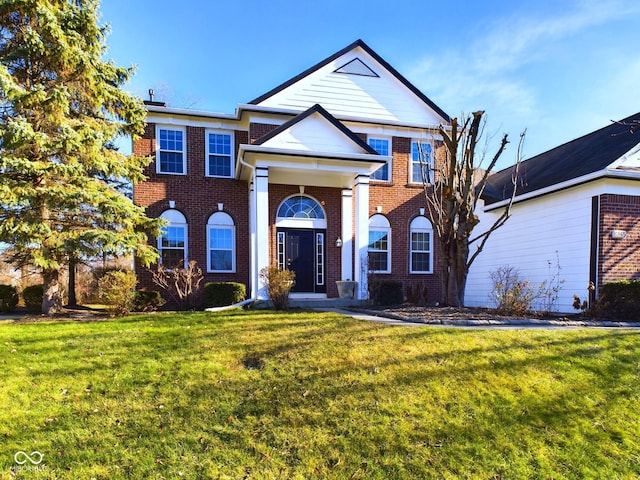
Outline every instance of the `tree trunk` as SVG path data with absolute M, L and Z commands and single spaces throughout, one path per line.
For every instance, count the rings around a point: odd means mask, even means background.
M 43 271 L 43 295 L 42 312 L 48 315 L 52 315 L 61 311 L 62 305 L 60 287 L 60 273 L 58 269 L 47 269 Z
M 77 299 L 75 290 L 76 276 L 76 263 L 75 259 L 70 259 L 69 262 L 68 285 L 68 307 L 77 307 Z
M 441 248 L 442 253 L 441 284 L 442 289 L 441 296 L 441 304 L 447 306 L 460 307 L 464 305 L 464 295 L 466 286 L 467 274 L 467 267 L 468 247 L 463 240 L 454 240 L 447 242 L 442 241 Z

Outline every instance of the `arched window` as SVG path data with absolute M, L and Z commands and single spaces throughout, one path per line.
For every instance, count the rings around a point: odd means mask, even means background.
M 187 223 L 186 219 L 182 213 L 176 210 L 167 210 L 162 213 L 161 217 L 169 222 L 158 239 L 158 247 L 160 258 L 160 263 L 166 267 L 171 268 L 181 268 L 185 266 L 187 262 Z
M 410 273 L 433 273 L 433 228 L 431 223 L 425 216 L 418 216 L 411 221 L 410 228 Z
M 282 218 L 318 219 L 324 219 L 325 217 L 324 212 L 320 204 L 312 198 L 301 195 L 296 195 L 285 200 L 280 206 L 277 213 L 277 217 Z
M 235 226 L 232 217 L 223 212 L 217 212 L 210 216 L 207 223 L 208 261 L 208 272 L 235 272 Z
M 388 219 L 384 215 L 376 214 L 369 219 L 369 234 L 368 257 L 368 268 L 375 273 L 391 273 L 391 231 Z

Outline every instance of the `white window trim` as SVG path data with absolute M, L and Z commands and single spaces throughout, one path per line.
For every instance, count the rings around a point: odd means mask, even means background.
M 205 132 L 205 171 L 205 176 L 212 178 L 234 178 L 235 174 L 235 142 L 234 133 L 232 130 L 212 129 L 206 129 Z M 209 174 L 209 159 L 210 153 L 209 134 L 222 134 L 230 136 L 231 151 L 230 158 L 230 176 L 213 175 Z
M 409 274 L 433 274 L 434 241 L 434 233 L 432 227 L 413 227 L 412 224 L 418 220 L 426 220 L 430 226 L 431 222 L 425 217 L 420 216 L 413 219 L 410 225 L 409 232 Z M 428 271 L 416 270 L 413 269 L 412 255 L 414 252 L 412 246 L 412 234 L 415 233 L 429 233 L 429 243 L 430 247 L 429 254 L 429 264 L 430 268 Z M 425 252 L 419 251 L 420 254 Z
M 391 228 L 388 219 L 383 215 L 379 214 L 375 214 L 370 218 L 368 232 L 375 231 L 383 232 L 387 233 L 387 270 L 369 270 L 373 273 L 380 274 L 391 274 L 391 257 L 392 247 Z M 377 221 L 376 220 L 377 216 L 383 218 L 387 225 L 383 226 L 380 225 L 376 225 Z M 371 223 L 375 224 L 372 227 Z
M 413 138 L 411 140 L 409 156 L 408 180 L 410 184 L 421 185 L 422 181 L 418 182 L 414 181 L 413 176 L 413 167 L 414 163 L 413 158 L 413 143 L 423 143 L 431 145 L 431 161 L 428 165 L 428 169 L 430 173 L 431 183 L 433 183 L 433 175 L 435 174 L 434 165 L 434 148 L 431 140 L 427 139 L 419 139 Z
M 211 223 L 211 219 L 217 214 L 214 213 L 209 219 L 207 223 L 206 240 L 207 270 L 208 273 L 236 273 L 236 231 L 235 224 L 231 223 Z M 212 228 L 231 230 L 232 236 L 231 242 L 232 246 L 231 250 L 232 258 L 232 268 L 229 270 L 216 270 L 212 268 L 210 251 L 211 253 L 210 240 L 210 232 Z M 224 212 L 220 212 L 225 214 L 230 222 L 234 221 L 229 215 Z
M 187 176 L 187 142 L 186 127 L 173 125 L 160 124 L 156 124 L 155 150 L 156 156 L 156 173 L 163 175 L 176 175 Z M 167 172 L 161 171 L 160 152 L 160 129 L 169 130 L 182 131 L 183 135 L 183 149 L 182 153 L 183 163 L 183 173 Z
M 188 263 L 188 224 L 183 214 L 176 210 L 167 210 L 162 213 L 160 217 L 170 221 L 167 227 L 182 227 L 184 230 L 184 255 L 183 266 L 186 267 Z M 157 246 L 159 254 L 158 264 L 162 264 L 162 240 L 163 234 L 157 237 Z M 175 221 L 179 219 L 182 221 Z M 173 266 L 169 266 L 170 269 Z
M 376 140 L 384 140 L 388 142 L 389 150 L 388 154 L 389 160 L 387 163 L 388 167 L 388 179 L 384 180 L 373 178 L 373 173 L 370 177 L 370 181 L 372 182 L 391 183 L 393 178 L 392 170 L 393 164 L 392 165 L 393 146 L 392 137 L 383 135 L 367 135 L 367 145 L 369 145 L 369 140 L 373 139 Z M 383 166 L 379 167 L 383 169 Z

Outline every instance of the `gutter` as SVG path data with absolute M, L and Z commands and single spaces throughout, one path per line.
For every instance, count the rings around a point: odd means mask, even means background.
M 576 186 L 603 178 L 614 178 L 634 180 L 640 180 L 640 175 L 638 172 L 607 168 L 599 171 L 536 190 L 528 193 L 516 196 L 513 202 L 515 204 L 572 187 Z M 484 212 L 489 212 L 501 208 L 503 208 L 509 204 L 510 199 L 506 199 L 489 205 L 484 207 Z

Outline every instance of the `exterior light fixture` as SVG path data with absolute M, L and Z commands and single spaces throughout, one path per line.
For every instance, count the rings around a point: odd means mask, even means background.
M 337 248 L 341 248 L 343 246 L 343 242 L 341 238 L 339 236 L 336 240 L 335 245 Z

